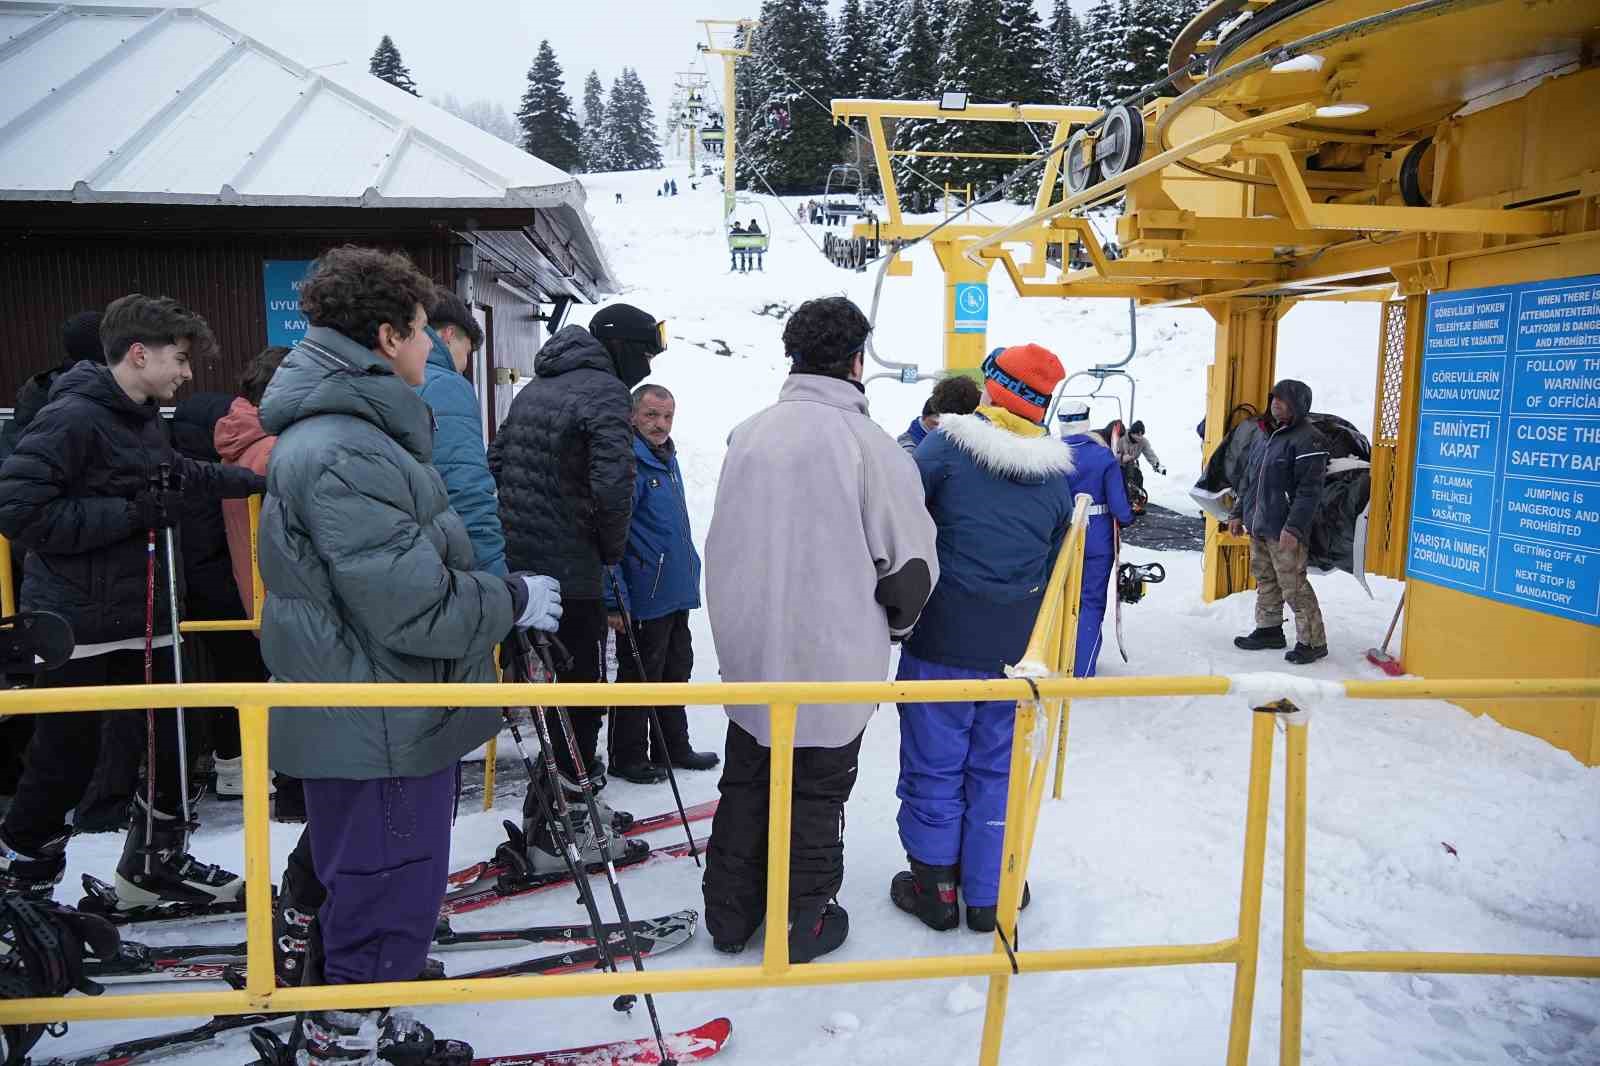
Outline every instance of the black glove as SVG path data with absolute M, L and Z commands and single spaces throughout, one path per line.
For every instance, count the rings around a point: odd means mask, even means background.
M 136 529 L 166 529 L 176 527 L 181 515 L 181 494 L 174 490 L 145 489 L 128 502 L 128 512 L 131 522 Z

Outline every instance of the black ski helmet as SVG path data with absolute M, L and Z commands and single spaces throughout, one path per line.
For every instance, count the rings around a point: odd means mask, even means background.
M 649 375 L 649 359 L 665 350 L 664 323 L 639 308 L 622 302 L 605 306 L 592 317 L 588 330 L 610 353 L 619 377 L 631 389 Z

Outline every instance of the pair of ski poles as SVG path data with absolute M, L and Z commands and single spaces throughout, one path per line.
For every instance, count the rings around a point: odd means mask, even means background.
M 593 928 L 596 947 L 603 967 L 612 972 L 619 971 L 577 841 L 581 838 L 581 816 L 574 813 L 554 757 L 554 745 L 544 708 L 527 707 L 540 741 L 543 775 L 549 787 L 548 795 L 509 707 L 502 710 L 529 779 L 529 790 L 536 796 L 541 816 L 551 828 Z M 610 829 L 601 813 L 566 706 L 556 706 L 554 712 L 574 768 L 577 786 L 583 797 L 591 827 L 594 844 L 601 857 L 626 948 L 636 970 L 643 972 L 643 960 L 610 852 Z M 514 658 L 523 681 L 532 682 L 531 662 L 537 656 L 548 677 L 555 679 L 558 667 L 551 654 L 552 644 L 561 654 L 563 668 L 570 665 L 570 656 L 554 637 L 537 631 L 532 642 L 523 630 L 513 631 L 518 650 Z M 652 994 L 643 995 L 663 1066 L 673 1066 Z M 630 1011 L 637 1000 L 633 995 L 622 995 L 612 1003 L 617 1011 Z M 688 826 L 680 803 L 680 813 L 687 833 Z
M 147 878 L 152 872 L 157 762 L 156 709 L 150 706 L 146 712 L 147 737 L 146 752 L 147 765 L 144 855 L 144 871 Z M 174 683 L 183 685 L 183 675 L 173 527 L 168 524 L 164 529 L 166 570 Z M 146 686 L 154 683 L 154 623 L 155 605 L 156 529 L 150 527 L 147 531 L 146 601 L 144 654 L 144 678 Z M 189 826 L 190 820 L 185 712 L 183 706 L 176 707 L 180 790 L 180 809 L 183 826 Z M 149 486 L 164 506 L 171 481 L 171 466 L 163 463 L 156 474 L 150 476 Z

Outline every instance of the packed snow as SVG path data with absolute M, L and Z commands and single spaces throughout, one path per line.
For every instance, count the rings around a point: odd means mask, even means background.
M 1600 954 L 1600 773 L 1547 744 L 1441 702 L 1369 703 L 1339 700 L 1319 707 L 1310 732 L 1309 942 L 1316 948 Z M 1251 712 L 1238 698 L 1079 700 L 1072 707 L 1065 799 L 1045 802 L 1020 941 L 1028 948 L 1207 942 L 1236 931 Z M 677 394 L 677 438 L 697 541 L 704 543 L 728 430 L 774 399 L 787 368 L 779 338 L 786 314 L 807 298 L 842 293 L 869 307 L 874 277 L 833 268 L 788 215 L 797 201 L 764 198 L 773 242 L 761 273 L 731 274 L 720 219 L 720 186 L 671 163 L 666 171 L 586 176 L 590 209 L 628 301 L 669 320 L 672 342 L 652 378 Z M 1530 978 L 1314 973 L 1306 977 L 1306 1064 L 1600 1064 L 1600 991 L 1593 982 Z M 719 1062 L 773 1066 L 854 1063 L 972 1064 L 977 1057 L 985 983 L 975 979 L 658 996 L 664 1026 L 679 1030 L 727 1014 L 736 1030 Z M 1003 1060 L 1031 1064 L 1214 1064 L 1224 1060 L 1233 968 L 1209 966 L 1025 976 L 1014 982 Z M 936 935 L 891 906 L 886 886 L 904 861 L 896 834 L 897 714 L 885 706 L 868 727 L 848 819 L 843 904 L 851 911 L 852 936 L 830 962 L 989 950 L 990 939 L 964 930 Z M 1141 310 L 1138 315 L 1136 411 L 1118 410 L 1111 384 L 1094 403 L 1096 421 L 1140 417 L 1169 474 L 1145 473 L 1154 502 L 1193 512 L 1185 491 L 1198 474 L 1205 369 L 1213 354 L 1212 320 L 1201 310 Z M 1277 653 L 1236 651 L 1230 639 L 1253 626 L 1251 596 L 1201 603 L 1198 554 L 1126 550 L 1131 561 L 1161 560 L 1169 579 L 1125 614 L 1129 662 L 1120 662 L 1108 631 L 1102 675 L 1204 674 L 1287 668 Z M 1291 311 L 1281 328 L 1278 374 L 1308 381 L 1321 409 L 1370 427 L 1377 308 L 1313 303 Z M 438 1034 L 469 1039 L 480 1055 L 579 1045 L 648 1034 L 645 1011 L 619 1015 L 602 999 L 421 1009 Z M 996 271 L 988 343 L 1042 342 L 1072 371 L 1122 358 L 1129 345 L 1124 301 L 1019 299 Z M 1317 678 L 1379 677 L 1363 653 L 1381 640 L 1402 586 L 1374 578 L 1372 599 L 1347 574 L 1313 577 L 1327 621 L 1331 656 L 1303 672 Z M 883 355 L 940 368 L 941 279 L 929 250 L 916 249 L 914 277 L 886 279 L 875 337 Z M 1274 1061 L 1280 1026 L 1283 748 L 1276 744 L 1260 967 L 1251 1044 L 1258 1062 Z M 505 742 L 496 810 L 462 814 L 454 832 L 454 866 L 486 856 L 520 809 L 523 774 Z M 684 857 L 623 875 L 634 918 L 701 906 L 697 867 Z M 457 919 L 463 929 L 581 919 L 573 892 L 550 892 Z M 243 869 L 238 809 L 209 800 L 195 853 Z M 34 1050 L 48 1056 L 187 1023 L 165 1020 L 81 1025 Z M 868 388 L 874 417 L 896 434 L 919 412 L 928 387 L 881 381 Z M 75 840 L 62 897 L 85 871 L 108 878 L 121 844 L 116 834 Z M 759 963 L 760 941 L 736 961 L 715 953 L 704 934 L 651 969 Z M 645 815 L 671 806 L 668 788 L 613 782 L 606 795 L 614 805 Z M 695 746 L 720 750 L 726 721 L 717 707 L 690 709 Z M 148 941 L 240 940 L 240 923 L 148 934 Z M 709 629 L 702 611 L 695 615 L 696 681 L 718 679 Z M 717 773 L 679 773 L 688 804 L 715 797 Z M 443 956 L 456 972 L 514 958 L 519 952 Z M 173 1062 L 230 1064 L 251 1058 L 238 1044 Z M 278 870 L 301 827 L 273 825 L 273 867 Z M 681 196 L 656 197 L 664 174 L 677 178 Z

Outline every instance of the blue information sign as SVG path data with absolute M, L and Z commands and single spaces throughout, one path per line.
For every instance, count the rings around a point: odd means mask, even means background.
M 988 313 L 988 283 L 956 283 L 955 288 L 955 300 L 954 331 L 958 333 L 974 332 L 979 333 L 986 332 Z
M 1447 293 L 1429 297 L 1422 367 L 1422 387 L 1407 576 L 1565 618 L 1600 625 L 1600 274 L 1586 277 Z
M 264 292 L 267 321 L 267 344 L 277 346 L 293 346 L 303 337 L 308 324 L 300 310 L 299 289 L 313 262 L 308 260 L 265 260 L 263 267 Z

